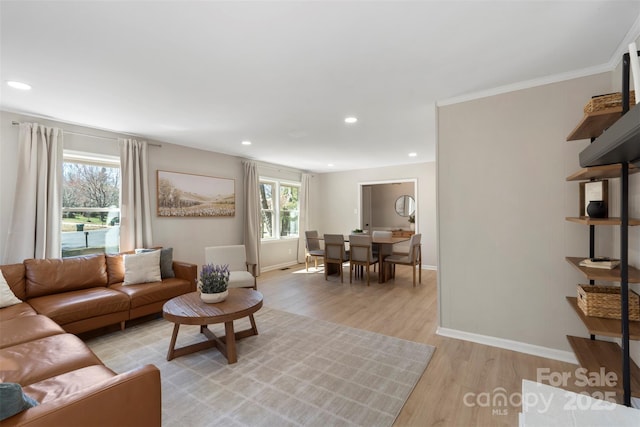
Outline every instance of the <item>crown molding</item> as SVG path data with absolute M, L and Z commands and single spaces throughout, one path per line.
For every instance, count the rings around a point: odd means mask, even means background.
M 616 68 L 621 61 L 622 55 L 628 52 L 628 48 L 629 44 L 635 41 L 640 39 L 640 14 L 634 23 L 623 39 L 614 53 L 608 63 L 611 67 L 612 70 Z
M 455 104 L 507 93 L 559 82 L 587 76 L 608 72 L 612 71 L 615 67 L 611 67 L 608 63 L 586 68 L 524 81 L 476 92 L 466 94 L 455 97 L 440 100 L 436 102 L 437 107 Z
M 599 65 L 529 80 L 524 81 L 480 91 L 470 93 L 437 101 L 435 107 L 450 105 L 502 94 L 568 80 L 613 71 L 621 61 L 622 55 L 628 51 L 628 45 L 640 37 L 640 14 L 612 55 L 608 62 Z

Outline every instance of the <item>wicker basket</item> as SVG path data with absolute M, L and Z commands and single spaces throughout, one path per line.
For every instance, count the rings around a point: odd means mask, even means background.
M 584 109 L 584 113 L 586 114 L 607 109 L 618 107 L 622 106 L 622 93 L 620 92 L 608 94 L 595 96 L 585 105 Z M 633 107 L 635 104 L 635 92 L 630 90 L 630 96 L 629 107 Z
M 600 317 L 616 319 L 621 319 L 621 313 L 620 288 L 613 286 L 577 285 L 578 297 L 578 305 L 586 316 Z M 640 320 L 640 299 L 639 295 L 629 289 L 629 320 Z

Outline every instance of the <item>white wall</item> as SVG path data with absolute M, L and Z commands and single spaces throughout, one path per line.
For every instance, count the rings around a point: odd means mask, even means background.
M 399 180 L 406 179 L 417 179 L 417 189 L 416 232 L 422 233 L 422 248 L 423 264 L 435 268 L 437 264 L 436 205 L 435 189 L 436 191 L 435 162 L 399 166 L 322 174 L 319 175 L 319 196 L 316 200 L 319 204 L 315 210 L 318 214 L 318 218 L 314 223 L 320 233 L 341 233 L 347 235 L 354 229 L 358 228 L 360 223 L 359 200 L 359 187 L 361 183 Z
M 565 182 L 567 176 L 579 169 L 578 153 L 588 145 L 588 141 L 565 142 L 566 137 L 582 118 L 584 105 L 592 95 L 611 92 L 613 88 L 610 72 L 439 108 L 438 183 L 440 256 L 439 277 L 441 312 L 441 327 L 522 342 L 559 350 L 570 350 L 565 335 L 589 336 L 564 296 L 575 296 L 577 283 L 589 283 L 564 260 L 565 256 L 588 256 L 588 227 L 565 221 L 565 216 L 578 216 L 578 182 Z M 616 255 L 616 227 L 596 227 L 597 255 Z M 640 227 L 631 227 L 632 264 L 640 266 Z M 634 175 L 631 184 L 634 190 L 631 215 L 640 216 L 639 177 Z M 616 182 L 611 187 L 612 216 L 616 214 Z

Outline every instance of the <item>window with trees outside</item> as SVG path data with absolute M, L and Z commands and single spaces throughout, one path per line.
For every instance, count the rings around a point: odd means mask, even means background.
M 63 167 L 62 239 L 62 256 L 67 257 L 95 253 L 119 253 L 120 197 L 120 161 L 118 157 L 92 155 L 73 153 L 65 151 Z
M 260 178 L 261 219 L 262 239 L 299 238 L 299 199 L 300 183 L 295 183 L 283 182 L 264 178 Z

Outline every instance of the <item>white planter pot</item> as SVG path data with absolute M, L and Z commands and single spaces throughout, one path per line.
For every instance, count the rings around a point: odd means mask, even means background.
M 203 302 L 208 303 L 218 303 L 224 301 L 228 295 L 228 290 L 223 291 L 225 292 L 217 293 L 200 293 L 201 298 Z

